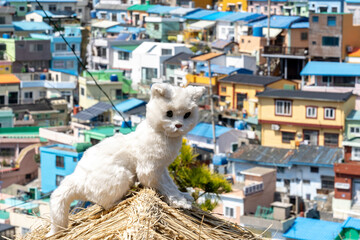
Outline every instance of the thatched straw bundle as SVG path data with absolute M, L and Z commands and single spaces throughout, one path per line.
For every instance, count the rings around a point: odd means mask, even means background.
M 142 239 L 146 240 L 151 239 L 214 239 L 218 240 L 237 239 L 260 239 L 251 232 L 241 227 L 217 218 L 210 214 L 194 207 L 192 210 L 182 210 L 169 207 L 152 189 L 143 189 L 138 192 L 133 192 L 130 196 L 108 211 L 104 211 L 100 206 L 96 205 L 82 211 L 70 217 L 70 224 L 69 228 L 48 239 L 65 239 L 69 240 L 80 239 Z M 35 229 L 21 239 L 45 239 L 45 235 L 49 230 L 49 222 L 45 226 Z

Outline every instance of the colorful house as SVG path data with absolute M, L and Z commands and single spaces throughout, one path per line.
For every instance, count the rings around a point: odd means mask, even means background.
M 355 106 L 355 97 L 351 92 L 343 93 L 336 93 L 290 90 L 265 89 L 267 90 L 256 94 L 259 100 L 258 121 L 262 124 L 261 137 L 261 144 L 264 146 L 286 148 L 294 148 L 302 144 L 308 145 L 338 147 L 342 147 L 343 136 L 345 129 L 345 120 L 348 115 Z
M 86 142 L 90 142 L 94 145 L 106 138 L 109 137 L 113 136 L 115 134 L 120 133 L 125 135 L 131 132 L 135 131 L 135 127 L 130 128 L 124 127 L 126 128 L 120 127 L 109 126 L 105 126 L 103 127 L 99 127 L 84 131 L 84 135 L 85 139 Z
M 316 13 L 310 14 L 309 23 L 310 23 L 309 32 L 309 55 L 312 60 L 327 61 L 325 60 L 332 61 L 342 62 L 346 57 L 349 50 L 359 48 L 360 46 L 360 27 L 353 24 L 353 14 L 349 13 L 332 13 L 329 10 L 329 13 Z M 326 3 L 332 3 L 335 1 L 330 1 Z M 321 3 L 325 3 L 323 0 Z
M 253 13 L 268 14 L 268 1 L 266 0 L 256 0 L 251 1 L 249 0 L 247 6 L 247 11 Z M 270 13 L 272 15 L 282 15 L 285 4 L 288 1 L 286 0 L 271 0 Z
M 218 2 L 218 10 L 221 11 L 242 12 L 246 12 L 247 10 L 247 1 L 245 0 L 222 0 Z
M 17 104 L 19 103 L 20 93 L 20 80 L 13 74 L 0 74 L 0 105 L 6 105 Z
M 186 84 L 186 76 L 188 72 L 189 68 L 188 70 L 189 61 L 193 54 L 181 52 L 171 57 L 164 61 L 165 75 L 166 80 L 167 80 L 172 84 L 174 84 L 178 86 L 185 86 Z
M 44 22 L 40 22 L 22 21 L 15 21 L 11 23 L 14 25 L 14 34 L 19 37 L 21 36 L 24 37 L 29 37 L 31 33 L 44 33 L 51 34 L 53 29 L 54 28 Z
M 309 16 L 309 12 L 308 5 L 307 1 L 301 0 L 288 0 L 290 1 L 286 2 L 283 8 L 283 15 L 288 16 L 300 16 L 307 17 Z
M 149 1 L 147 1 L 147 4 L 136 4 L 131 6 L 127 8 L 129 18 L 132 26 L 136 26 L 145 27 L 145 22 L 146 24 L 145 18 L 149 16 L 149 14 L 147 11 L 152 8 L 157 6 L 159 5 L 153 5 L 149 4 Z
M 0 109 L 0 128 L 12 128 L 14 125 L 14 115 L 11 109 L 9 108 L 4 108 Z
M 241 111 L 248 116 L 257 116 L 258 110 L 258 99 L 256 94 L 265 90 L 265 88 L 282 89 L 289 89 L 296 90 L 298 84 L 294 82 L 289 80 L 285 80 L 279 77 L 261 76 L 252 75 L 246 74 L 235 74 L 219 79 L 219 86 L 218 95 L 220 96 L 220 100 L 219 105 L 224 107 L 224 109 L 229 109 Z
M 31 37 L 39 39 L 49 39 L 51 43 L 50 47 L 52 55 L 51 63 L 50 65 L 51 69 L 56 71 L 59 70 L 66 72 L 73 75 L 78 75 L 79 67 L 77 56 L 80 57 L 81 55 L 81 44 L 82 38 L 81 31 L 80 27 L 76 27 L 66 26 L 63 34 L 70 46 L 70 47 L 65 43 L 62 37 L 57 32 L 52 35 L 38 34 L 31 34 Z M 75 56 L 73 51 L 75 51 Z
M 338 62 L 316 61 L 308 62 L 301 72 L 302 80 L 301 89 L 305 91 L 333 92 L 347 92 L 352 91 L 356 96 L 356 104 L 355 109 L 360 109 L 360 84 L 358 84 L 360 77 L 360 73 L 359 64 L 351 63 Z
M 7 1 L 10 5 L 10 6 L 14 7 L 16 12 L 15 11 L 15 16 L 22 18 L 24 18 L 26 14 L 28 11 L 27 1 L 25 0 L 7 0 Z
M 146 24 L 146 32 L 152 40 L 153 39 L 154 39 L 161 42 L 177 42 L 178 40 L 177 35 L 181 34 L 180 33 L 180 25 L 182 24 L 178 18 L 174 18 L 152 17 L 147 17 L 145 18 Z
M 59 144 L 45 146 L 40 148 L 40 158 L 41 178 L 41 187 L 43 193 L 47 193 L 51 192 L 57 188 L 65 177 L 73 172 L 77 164 L 80 160 L 83 155 L 83 151 L 77 151 L 76 147 L 67 145 Z

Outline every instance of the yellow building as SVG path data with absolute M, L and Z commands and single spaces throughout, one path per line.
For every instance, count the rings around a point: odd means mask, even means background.
M 233 11 L 231 12 L 240 11 L 247 11 L 247 0 L 220 0 L 218 3 L 218 5 L 222 12 L 223 11 Z
M 10 61 L 0 61 L 0 74 L 11 74 L 12 72 L 12 62 Z
M 219 106 L 225 106 L 226 109 L 230 109 L 243 111 L 245 109 L 247 115 L 252 116 L 257 116 L 258 100 L 256 93 L 261 92 L 266 88 L 283 89 L 298 89 L 298 84 L 295 82 L 289 80 L 285 80 L 278 77 L 260 76 L 244 74 L 237 74 L 225 77 L 219 80 L 219 87 L 218 91 L 220 98 Z
M 20 80 L 13 74 L 0 74 L 0 105 L 18 104 L 19 103 L 20 91 Z
M 286 148 L 294 148 L 300 144 L 305 144 L 321 146 L 342 147 L 343 135 L 345 127 L 345 118 L 355 106 L 355 96 L 350 92 L 342 93 L 319 92 L 269 89 L 257 94 L 259 101 L 258 120 L 261 125 L 261 144 L 264 146 Z

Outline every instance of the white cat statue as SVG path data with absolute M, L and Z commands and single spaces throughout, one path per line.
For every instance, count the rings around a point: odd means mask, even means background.
M 182 143 L 182 137 L 196 125 L 198 120 L 198 109 L 197 102 L 204 92 L 206 88 L 189 86 L 185 88 L 176 87 L 169 84 L 153 84 L 151 90 L 151 98 L 146 107 L 146 119 L 138 125 L 136 131 L 127 135 L 117 134 L 104 140 L 85 151 L 84 155 L 72 174 L 66 177 L 52 194 L 50 203 L 51 211 L 51 229 L 47 237 L 54 235 L 58 231 L 68 227 L 68 218 L 70 203 L 75 200 L 91 201 L 107 209 L 118 203 L 136 181 L 140 182 L 143 186 L 157 189 L 162 194 L 167 197 L 172 206 L 190 209 L 192 198 L 188 193 L 180 192 L 169 175 L 167 168 L 174 161 L 180 150 Z

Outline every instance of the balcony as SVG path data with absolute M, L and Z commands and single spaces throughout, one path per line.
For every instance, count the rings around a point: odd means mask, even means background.
M 63 51 L 65 52 L 54 52 L 52 53 L 52 57 L 75 57 L 73 53 L 74 52 L 67 51 Z M 75 51 L 76 55 L 79 56 L 80 56 L 80 51 Z
M 271 56 L 272 55 L 279 55 L 294 56 L 297 58 L 307 58 L 308 54 L 309 53 L 308 48 L 296 47 L 289 47 L 277 46 L 274 45 L 270 46 L 264 46 L 264 48 L 262 54 L 263 57 L 266 57 L 267 54 L 270 58 Z

